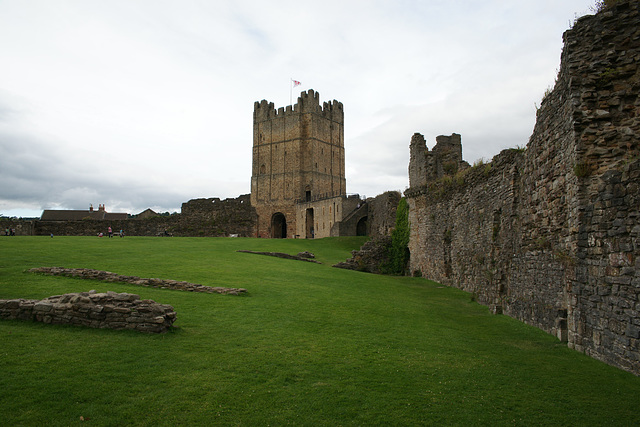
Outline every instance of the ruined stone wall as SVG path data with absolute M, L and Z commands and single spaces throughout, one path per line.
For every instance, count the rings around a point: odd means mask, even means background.
M 178 223 L 170 229 L 174 235 L 217 236 L 237 235 L 243 237 L 255 237 L 256 222 L 257 220 L 255 208 L 251 206 L 250 195 L 242 195 L 236 198 L 230 198 L 222 200 L 218 198 L 196 199 L 183 203 Z
M 417 133 L 412 136 L 410 147 L 410 157 L 409 176 L 413 187 L 418 186 L 425 185 L 428 181 L 452 175 L 469 167 L 468 163 L 462 159 L 462 150 L 461 135 L 455 133 L 449 136 L 440 135 L 436 137 L 436 143 L 430 152 L 427 146 L 423 135 Z
M 411 271 L 421 273 L 432 280 L 459 287 L 467 291 L 477 293 L 480 302 L 494 307 L 499 304 L 506 290 L 500 285 L 518 244 L 517 208 L 518 167 L 523 163 L 523 154 L 518 150 L 505 150 L 494 158 L 493 163 L 477 165 L 453 177 L 430 182 L 428 186 L 412 187 L 405 193 L 409 207 Z
M 168 331 L 172 326 L 176 318 L 176 314 L 172 306 L 158 303 L 152 300 L 141 300 L 139 296 L 134 294 L 109 292 L 102 293 L 90 292 L 73 293 L 49 297 L 42 300 L 15 299 L 11 300 L 0 300 L 0 319 L 15 320 L 29 320 L 52 324 L 61 324 L 76 325 L 104 329 L 129 329 L 142 332 L 159 333 Z
M 383 274 L 384 267 L 389 261 L 389 250 L 392 244 L 391 236 L 377 236 L 368 241 L 358 250 L 351 251 L 352 257 L 342 262 L 336 263 L 333 267 L 346 269 L 377 274 Z
M 9 235 L 11 235 L 11 230 L 14 230 L 16 236 L 26 236 L 33 235 L 34 231 L 34 220 L 29 220 L 13 218 L 2 218 L 0 221 L 0 237 L 5 235 L 7 229 L 9 229 Z
M 640 192 L 640 5 L 637 1 L 621 2 L 614 7 L 594 17 L 583 18 L 573 29 L 565 34 L 564 71 L 568 74 L 576 138 L 575 191 L 580 204 L 571 206 L 574 220 L 569 251 L 576 263 L 570 284 L 568 322 L 569 345 L 594 357 L 640 374 Z
M 251 206 L 249 195 L 244 195 L 237 198 L 221 200 L 216 198 L 190 200 L 182 205 L 182 213 L 169 216 L 159 216 L 142 219 L 131 219 L 115 221 L 111 220 L 51 221 L 33 221 L 33 235 L 51 235 L 57 236 L 66 235 L 95 236 L 101 232 L 106 235 L 108 227 L 111 227 L 116 235 L 122 228 L 127 236 L 152 236 L 163 235 L 165 231 L 174 236 L 209 237 L 215 237 L 228 236 L 232 234 L 244 237 L 251 237 L 255 235 L 257 217 L 255 209 Z
M 389 191 L 372 198 L 366 199 L 369 206 L 368 215 L 368 234 L 371 238 L 386 236 L 390 236 L 392 231 L 395 227 L 396 213 L 398 205 L 402 196 L 400 192 L 396 191 Z
M 79 278 L 91 280 L 99 280 L 112 283 L 117 282 L 126 283 L 138 286 L 151 287 L 163 289 L 171 289 L 191 292 L 212 293 L 238 295 L 246 293 L 246 289 L 240 288 L 214 287 L 183 281 L 169 279 L 151 278 L 143 278 L 136 276 L 121 275 L 116 273 L 99 270 L 83 268 L 45 267 L 37 267 L 29 270 L 29 272 L 56 276 L 63 276 Z
M 507 150 L 496 156 L 490 164 L 476 166 L 450 176 L 438 176 L 437 155 L 423 155 L 421 135 L 414 135 L 411 143 L 410 188 L 406 193 L 410 208 L 411 238 L 411 269 L 420 271 L 424 276 L 476 293 L 479 302 L 558 336 L 571 347 L 636 374 L 640 374 L 640 151 L 639 143 L 640 127 L 640 5 L 636 2 L 619 1 L 616 6 L 596 15 L 582 18 L 564 36 L 565 43 L 558 79 L 553 91 L 545 97 L 538 112 L 536 126 L 525 150 Z

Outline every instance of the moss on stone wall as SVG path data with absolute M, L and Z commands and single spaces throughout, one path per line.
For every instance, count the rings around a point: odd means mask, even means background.
M 408 242 L 409 243 L 410 228 L 408 216 L 408 207 L 406 199 L 402 198 L 398 205 L 396 213 L 396 222 L 395 227 L 391 235 L 391 244 L 389 250 L 389 260 L 381 266 L 380 270 L 385 274 L 400 275 L 406 274 L 408 266 L 409 256 Z

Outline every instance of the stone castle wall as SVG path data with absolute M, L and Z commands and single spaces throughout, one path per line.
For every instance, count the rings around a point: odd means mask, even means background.
M 621 1 L 598 15 L 581 18 L 565 35 L 560 71 L 553 91 L 545 97 L 538 112 L 536 125 L 526 149 L 504 150 L 490 162 L 449 174 L 435 149 L 428 153 L 419 134 L 411 140 L 410 188 L 406 193 L 410 208 L 411 236 L 410 240 L 411 268 L 429 278 L 473 292 L 481 303 L 556 335 L 571 347 L 636 374 L 640 374 L 640 101 L 640 5 L 636 2 Z
M 108 227 L 111 227 L 116 235 L 122 228 L 127 236 L 153 236 L 164 235 L 165 231 L 173 236 L 194 237 L 220 237 L 232 235 L 237 235 L 243 237 L 255 237 L 257 219 L 255 209 L 250 205 L 250 195 L 242 195 L 237 198 L 220 200 L 219 198 L 197 199 L 190 200 L 182 205 L 181 213 L 168 216 L 159 216 L 141 219 L 113 220 L 51 221 L 17 221 L 16 232 L 29 230 L 21 235 L 47 235 L 61 236 L 65 235 L 86 236 L 95 236 L 101 232 L 106 235 Z
M 11 235 L 13 229 L 14 236 L 29 236 L 34 234 L 34 220 L 28 220 L 13 218 L 0 218 L 0 236 Z M 7 228 L 10 231 L 7 234 Z
M 402 196 L 400 192 L 396 191 L 389 191 L 372 198 L 367 198 L 367 204 L 369 205 L 368 214 L 368 227 L 367 234 L 373 238 L 385 236 L 390 236 L 392 231 L 395 227 L 396 217 L 396 213 L 398 205 Z
M 230 198 L 222 200 L 218 198 L 200 199 L 194 199 L 182 204 L 181 212 L 182 220 L 171 229 L 174 235 L 228 236 L 233 234 L 243 237 L 251 237 L 255 236 L 257 216 L 255 208 L 251 206 L 250 195 L 243 195 L 236 198 Z

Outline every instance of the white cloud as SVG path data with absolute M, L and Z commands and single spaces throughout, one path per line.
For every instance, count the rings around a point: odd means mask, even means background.
M 289 77 L 321 93 L 322 101 L 336 99 L 344 103 L 348 191 L 372 196 L 390 189 L 403 190 L 407 183 L 408 145 L 413 132 L 422 132 L 431 146 L 437 134 L 461 133 L 466 160 L 491 157 L 506 147 L 526 144 L 535 120 L 534 103 L 540 100 L 545 89 L 553 84 L 562 46 L 561 35 L 576 15 L 585 13 L 591 4 L 588 0 L 469 1 L 331 1 L 305 3 L 297 1 L 224 1 L 220 2 L 135 0 L 33 1 L 0 3 L 0 56 L 6 66 L 0 67 L 0 213 L 57 206 L 75 209 L 105 203 L 109 210 L 123 209 L 135 213 L 149 207 L 164 211 L 179 210 L 181 202 L 200 197 L 233 197 L 250 191 L 253 101 L 267 99 L 278 107 L 289 104 Z

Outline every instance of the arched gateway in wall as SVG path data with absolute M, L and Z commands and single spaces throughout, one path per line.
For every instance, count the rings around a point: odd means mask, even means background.
M 359 236 L 367 236 L 368 234 L 368 216 L 364 216 L 358 220 L 358 222 L 356 226 L 356 235 Z
M 271 238 L 287 238 L 287 227 L 286 218 L 284 214 L 279 212 L 273 214 L 271 222 Z

